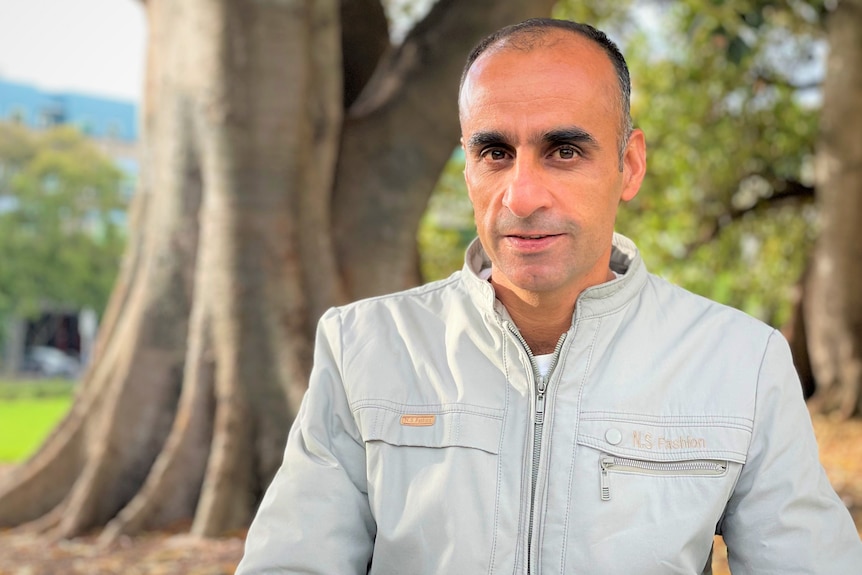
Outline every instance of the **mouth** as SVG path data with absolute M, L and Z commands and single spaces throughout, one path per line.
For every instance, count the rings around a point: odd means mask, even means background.
M 555 237 L 562 234 L 509 234 L 506 236 L 513 238 L 529 240 L 536 240 L 551 237 Z
M 506 244 L 512 249 L 523 254 L 531 254 L 542 253 L 549 249 L 559 241 L 563 234 L 547 234 L 536 233 L 532 234 L 508 234 L 504 236 Z

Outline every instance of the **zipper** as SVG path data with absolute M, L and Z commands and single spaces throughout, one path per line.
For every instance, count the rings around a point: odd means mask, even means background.
M 558 361 L 562 348 L 567 336 L 566 331 L 561 335 L 555 347 L 547 376 L 542 376 L 539 372 L 537 361 L 529 346 L 513 322 L 505 321 L 506 327 L 519 341 L 526 352 L 531 364 L 536 396 L 534 418 L 533 443 L 531 475 L 530 510 L 529 514 L 527 554 L 528 574 L 530 573 L 530 557 L 534 520 L 535 498 L 538 479 L 545 408 L 545 395 L 548 383 Z
M 664 476 L 693 475 L 698 476 L 720 476 L 726 473 L 728 465 L 728 461 L 710 460 L 696 460 L 669 462 L 657 462 L 602 455 L 600 459 L 600 481 L 601 501 L 610 501 L 610 487 L 609 472 L 615 472 L 632 473 L 645 475 Z

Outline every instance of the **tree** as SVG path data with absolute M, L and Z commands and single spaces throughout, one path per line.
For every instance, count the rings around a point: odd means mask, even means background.
M 862 279 L 855 269 L 861 252 L 854 231 L 862 217 L 862 155 L 857 136 L 860 126 L 853 106 L 862 91 L 860 72 L 854 64 L 862 49 L 862 11 L 858 2 L 747 2 L 719 4 L 694 0 L 676 3 L 691 42 L 704 34 L 717 50 L 699 50 L 687 78 L 697 78 L 693 101 L 707 102 L 708 115 L 688 127 L 679 106 L 664 125 L 698 135 L 701 125 L 710 127 L 677 153 L 680 158 L 688 148 L 701 166 L 691 182 L 687 218 L 700 237 L 685 242 L 681 264 L 694 289 L 743 308 L 779 326 L 784 324 L 806 394 L 812 394 L 811 409 L 844 418 L 862 415 Z M 824 77 L 804 78 L 804 68 L 824 39 L 829 51 Z M 797 306 L 764 306 L 771 294 L 795 285 Z M 690 83 L 660 69 L 651 78 L 673 77 L 673 98 L 683 104 Z M 819 106 L 811 102 L 812 88 L 823 97 Z M 660 109 L 653 96 L 647 108 L 650 114 Z M 704 265 L 719 274 L 703 273 Z
M 812 371 L 817 385 L 815 408 L 845 417 L 862 414 L 862 271 L 859 266 L 862 256 L 862 248 L 857 233 L 862 216 L 862 117 L 858 112 L 858 103 L 862 97 L 862 7 L 860 0 L 840 0 L 827 16 L 826 27 L 830 49 L 824 86 L 816 169 L 818 203 L 820 210 L 820 232 L 807 279 L 803 302 L 805 328 Z
M 658 43 L 655 31 L 645 32 L 637 25 L 642 18 L 628 4 L 605 6 L 599 14 L 587 3 L 566 8 L 577 17 L 599 18 L 609 22 L 625 39 L 634 81 L 633 117 L 648 137 L 649 168 L 642 192 L 620 215 L 619 228 L 637 240 L 651 269 L 699 293 L 740 308 L 784 329 L 789 338 L 806 394 L 814 393 L 810 408 L 842 417 L 862 416 L 862 276 L 855 270 L 861 254 L 854 227 L 862 220 L 862 176 L 860 172 L 859 118 L 853 107 L 862 91 L 859 66 L 862 32 L 862 10 L 858 1 L 821 2 L 680 0 L 672 3 L 637 2 L 660 11 L 663 24 Z M 815 54 L 826 44 L 830 50 L 824 79 Z
M 550 12 L 550 0 L 439 0 L 398 47 L 390 47 L 383 7 L 373 0 L 238 1 L 234 0 L 146 0 L 150 34 L 143 116 L 144 144 L 142 179 L 132 207 L 130 243 L 100 331 L 94 364 L 86 374 L 72 410 L 33 458 L 7 476 L 0 488 L 0 525 L 28 525 L 66 538 L 105 524 L 104 539 L 193 517 L 192 533 L 213 535 L 245 526 L 281 459 L 283 443 L 306 386 L 310 360 L 310 339 L 317 317 L 330 305 L 407 286 L 417 280 L 416 228 L 436 178 L 458 141 L 456 90 L 464 57 L 479 37 L 503 25 Z
M 104 308 L 114 280 L 124 244 L 122 218 L 127 204 L 123 193 L 124 175 L 96 147 L 75 130 L 67 127 L 35 132 L 14 124 L 0 123 L 0 266 L 0 326 L 9 315 L 24 316 L 34 314 L 47 304 L 81 308 L 88 307 L 100 311 Z

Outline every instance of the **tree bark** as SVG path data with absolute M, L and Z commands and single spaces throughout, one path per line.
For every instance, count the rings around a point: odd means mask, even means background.
M 310 365 L 312 332 L 317 319 L 331 305 L 404 287 L 416 277 L 415 231 L 436 179 L 457 142 L 457 85 L 466 52 L 480 37 L 505 24 L 550 12 L 551 0 L 441 0 L 398 49 L 389 46 L 381 7 L 370 0 L 147 0 L 150 35 L 142 120 L 144 132 L 142 178 L 134 204 L 128 251 L 97 341 L 94 365 L 84 377 L 71 412 L 33 458 L 3 478 L 0 488 L 0 526 L 24 526 L 67 538 L 104 525 L 102 540 L 189 520 L 194 534 L 214 535 L 245 527 L 280 462 L 287 432 L 300 403 Z M 341 15 L 351 19 L 349 30 L 341 30 Z
M 814 251 L 810 278 L 805 297 L 805 319 L 812 368 L 817 385 L 811 407 L 844 418 L 862 414 L 862 276 L 862 247 L 857 234 L 862 215 L 862 119 L 858 111 L 858 103 L 862 98 L 862 4 L 859 0 L 841 0 L 827 19 L 827 33 L 830 49 L 824 86 L 816 164 L 817 191 L 820 214 L 820 235 Z
M 351 297 L 368 297 L 417 283 L 415 233 L 436 180 L 458 143 L 457 90 L 465 57 L 481 37 L 503 26 L 529 18 L 548 15 L 555 0 L 498 2 L 494 0 L 439 0 L 426 17 L 410 32 L 401 46 L 388 52 L 346 117 L 334 193 L 335 242 L 342 273 Z
M 808 336 L 805 324 L 804 304 L 805 298 L 805 286 L 809 283 L 810 271 L 810 266 L 807 266 L 800 279 L 795 286 L 792 298 L 792 312 L 789 320 L 786 325 L 782 327 L 782 332 L 789 344 L 795 368 L 800 380 L 804 398 L 808 400 L 816 390 L 816 384 L 812 370 L 809 352 Z

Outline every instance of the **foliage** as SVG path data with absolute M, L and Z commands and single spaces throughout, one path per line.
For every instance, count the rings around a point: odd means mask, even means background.
M 627 38 L 626 47 L 634 81 L 633 116 L 648 137 L 649 171 L 640 195 L 619 217 L 618 229 L 635 239 L 652 269 L 687 288 L 746 311 L 778 326 L 788 319 L 790 291 L 801 275 L 815 233 L 813 208 L 801 201 L 777 201 L 790 190 L 813 186 L 813 148 L 817 127 L 817 109 L 793 87 L 803 58 L 812 59 L 817 44 L 790 11 L 748 2 L 715 3 L 708 0 L 689 0 L 663 5 L 660 32 L 640 29 Z
M 648 149 L 648 174 L 638 197 L 620 210 L 617 229 L 636 241 L 650 270 L 695 292 L 746 311 L 777 326 L 789 318 L 792 289 L 800 277 L 815 236 L 816 214 L 812 205 L 813 149 L 818 120 L 817 81 L 821 5 L 796 2 L 682 0 L 671 2 L 578 2 L 561 0 L 554 16 L 589 22 L 607 31 L 626 53 L 633 81 L 632 111 L 635 125 L 646 132 Z M 436 191 L 420 235 L 420 246 L 427 259 L 449 261 L 440 254 L 428 256 L 433 237 L 436 252 L 461 243 L 452 240 L 456 230 L 433 225 L 442 204 L 466 196 L 462 178 L 453 177 L 463 169 L 463 161 L 454 156 Z M 438 276 L 455 268 L 449 263 L 426 273 Z M 462 226 L 457 233 L 468 233 L 472 226 Z
M 423 278 L 429 281 L 443 278 L 462 267 L 464 259 L 464 251 L 476 234 L 472 208 L 467 195 L 463 176 L 464 164 L 463 151 L 459 148 L 455 152 L 447 164 L 430 199 L 428 208 L 420 224 L 418 235 L 421 271 Z
M 0 266 L 0 320 L 8 314 L 30 315 L 47 303 L 74 308 L 90 307 L 98 311 L 103 309 L 115 278 L 124 245 L 124 211 L 127 203 L 123 193 L 123 174 L 113 163 L 79 133 L 68 126 L 34 133 L 18 125 L 0 123 Z

